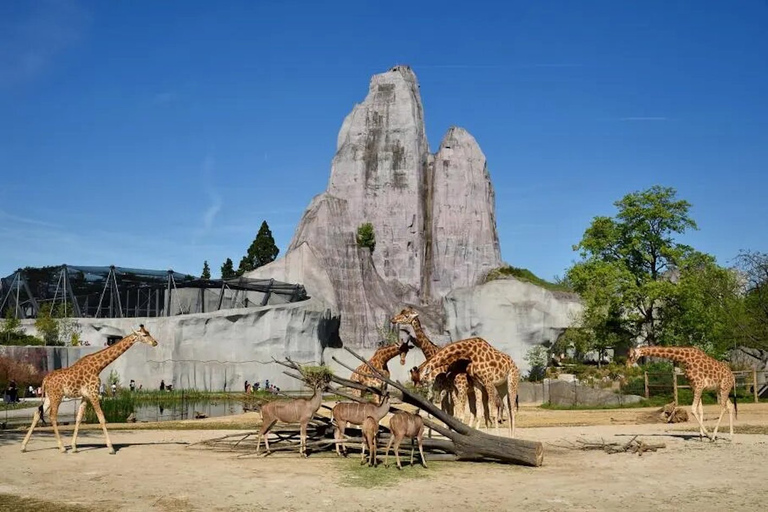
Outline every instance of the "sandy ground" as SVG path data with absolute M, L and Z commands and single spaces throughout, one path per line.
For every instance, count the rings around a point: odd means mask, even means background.
M 36 432 L 25 454 L 20 453 L 21 431 L 0 432 L 0 492 L 59 502 L 81 504 L 97 510 L 138 511 L 232 510 L 237 511 L 345 511 L 510 510 L 524 507 L 529 511 L 592 510 L 657 511 L 761 510 L 768 500 L 765 463 L 768 458 L 768 435 L 737 434 L 734 441 L 702 442 L 689 431 L 694 425 L 640 424 L 652 415 L 648 409 L 581 411 L 550 411 L 524 407 L 519 414 L 519 437 L 545 443 L 544 466 L 533 468 L 486 463 L 436 462 L 427 469 L 406 467 L 392 481 L 371 489 L 359 486 L 367 471 L 399 471 L 395 468 L 356 469 L 356 457 L 342 460 L 323 454 L 300 460 L 296 454 L 274 455 L 268 458 L 240 457 L 233 453 L 196 449 L 188 444 L 234 432 L 215 430 L 110 430 L 118 455 L 108 455 L 101 433 L 90 429 L 82 433 L 79 454 L 59 454 L 50 431 Z M 576 440 L 624 442 L 639 434 L 645 442 L 666 443 L 666 449 L 641 456 L 569 449 Z M 768 426 L 768 404 L 741 404 L 737 426 Z M 706 407 L 706 420 L 711 427 L 716 416 L 716 408 Z M 251 416 L 243 415 L 229 419 L 236 422 Z

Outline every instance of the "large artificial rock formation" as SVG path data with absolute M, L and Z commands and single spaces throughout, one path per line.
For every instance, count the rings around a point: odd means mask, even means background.
M 432 240 L 431 298 L 440 299 L 453 289 L 475 286 L 492 269 L 498 267 L 501 260 L 494 209 L 495 199 L 485 156 L 474 138 L 464 129 L 454 126 L 446 134 L 434 159 L 432 185 Z
M 286 258 L 306 244 L 326 271 L 334 289 L 333 301 L 341 322 L 340 335 L 342 340 L 354 347 L 374 347 L 381 338 L 380 331 L 390 316 L 406 302 L 433 308 L 446 293 L 455 288 L 475 285 L 487 271 L 501 265 L 498 237 L 495 222 L 495 202 L 485 157 L 473 137 L 461 128 L 450 128 L 435 156 L 429 153 L 418 81 L 409 66 L 398 66 L 372 77 L 367 97 L 345 118 L 340 131 L 327 191 L 314 198 L 302 218 L 288 249 Z M 373 224 L 376 241 L 375 251 L 371 252 L 356 246 L 356 229 L 365 222 Z M 251 277 L 267 277 L 279 261 L 247 275 Z M 310 295 L 317 293 L 308 282 L 293 278 L 303 284 Z M 425 320 L 427 326 L 439 331 L 442 323 Z
M 481 337 L 500 350 L 510 355 L 525 375 L 531 368 L 524 358 L 531 347 L 556 340 L 565 329 L 573 324 L 583 310 L 583 304 L 576 294 L 546 290 L 541 287 L 510 277 L 492 281 L 478 286 L 453 290 L 443 300 L 446 328 L 452 339 L 456 340 L 477 336 Z

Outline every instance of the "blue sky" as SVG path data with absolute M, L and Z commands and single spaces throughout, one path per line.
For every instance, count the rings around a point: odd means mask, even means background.
M 689 202 L 700 229 L 683 240 L 727 263 L 742 249 L 765 251 L 768 179 L 768 3 L 759 0 L 670 2 L 562 1 L 459 2 L 287 1 L 88 2 L 0 2 L 0 276 L 23 266 L 70 264 L 158 268 L 198 274 L 207 259 L 215 276 L 227 256 L 237 264 L 266 218 L 283 254 L 305 207 L 327 184 L 338 131 L 345 115 L 365 96 L 370 76 L 397 64 L 411 64 L 419 78 L 430 145 L 434 151 L 450 125 L 461 125 L 474 135 L 485 153 L 496 192 L 497 215 L 503 260 L 549 278 L 561 274 L 578 257 L 572 250 L 593 216 L 614 214 L 613 202 L 627 193 L 657 184 L 674 187 Z

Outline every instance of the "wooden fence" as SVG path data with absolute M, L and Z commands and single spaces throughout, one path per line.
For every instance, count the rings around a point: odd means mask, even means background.
M 766 375 L 767 371 L 763 370 L 760 371 L 753 369 L 751 370 L 735 371 L 733 372 L 736 379 L 736 389 L 745 388 L 753 395 L 754 402 L 758 404 L 761 389 L 759 376 L 762 376 L 763 387 L 768 386 L 766 383 Z M 680 376 L 685 376 L 681 369 L 675 368 L 671 373 L 671 379 L 675 404 L 678 404 L 678 389 L 691 389 L 690 384 L 680 384 L 679 381 Z M 650 398 L 650 391 L 653 386 L 649 383 L 649 372 L 644 372 L 644 393 L 646 399 Z M 650 375 L 665 375 L 658 372 L 653 372 Z

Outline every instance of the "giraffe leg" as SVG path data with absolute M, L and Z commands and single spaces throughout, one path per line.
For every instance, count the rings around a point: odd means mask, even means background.
M 55 397 L 51 399 L 50 414 L 51 421 L 56 439 L 59 450 L 61 453 L 65 453 L 66 449 L 63 444 L 59 431 L 58 432 L 57 416 L 61 398 Z
M 36 426 L 40 419 L 42 415 L 43 415 L 50 410 L 50 400 L 47 396 L 39 408 L 35 410 L 34 417 L 31 425 L 23 441 L 22 446 L 22 452 L 26 452 L 26 447 Z
M 726 409 L 729 413 L 730 434 L 731 440 L 733 435 L 732 422 L 732 410 L 730 400 L 728 396 L 729 391 L 725 391 L 721 390 L 718 394 L 718 402 L 720 405 L 720 414 L 714 430 L 712 436 L 712 440 L 715 441 L 717 437 L 717 433 Z
M 699 425 L 700 431 L 700 439 L 704 435 L 711 439 L 710 435 L 707 431 L 703 424 L 703 409 L 701 397 L 702 391 L 701 389 L 695 389 L 693 403 L 691 409 L 692 414 L 697 421 Z M 701 411 L 700 413 L 696 411 Z
M 101 427 L 105 436 L 106 445 L 109 449 L 109 454 L 114 454 L 116 453 L 113 447 L 107 431 L 105 418 L 102 410 L 100 406 L 100 402 L 98 398 L 93 397 L 91 403 L 98 418 Z
M 489 385 L 491 386 L 487 386 L 488 394 L 488 402 L 489 414 L 493 417 L 494 427 L 497 436 L 499 432 L 499 420 L 498 413 L 494 414 L 492 411 L 496 408 L 495 405 L 497 402 L 498 392 L 493 384 Z M 493 406 L 490 405 L 493 404 Z
M 77 437 L 79 429 L 80 424 L 84 415 L 87 404 L 86 400 L 87 399 L 83 398 L 77 412 L 76 421 L 74 430 L 73 434 L 72 443 L 71 453 L 77 453 Z

